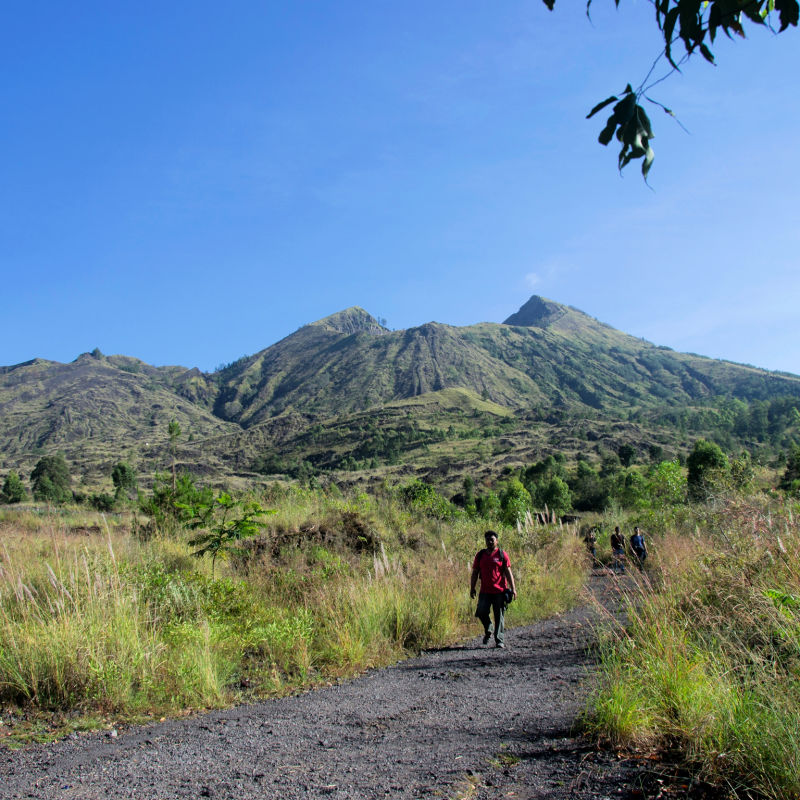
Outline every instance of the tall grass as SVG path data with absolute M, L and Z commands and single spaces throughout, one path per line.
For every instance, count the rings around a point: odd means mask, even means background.
M 800 795 L 800 537 L 795 506 L 728 497 L 699 512 L 693 529 L 687 526 L 669 531 L 658 544 L 658 569 L 629 602 L 629 625 L 608 638 L 602 653 L 602 682 L 589 710 L 591 724 L 598 732 L 621 744 L 679 747 L 699 774 L 740 790 L 771 798 L 795 798 Z
M 191 558 L 185 539 L 157 535 L 142 543 L 121 527 L 109 528 L 101 516 L 79 521 L 24 515 L 18 527 L 7 513 L 0 524 L 0 706 L 40 711 L 114 715 L 117 719 L 226 705 L 248 697 L 277 694 L 387 663 L 425 648 L 439 646 L 478 633 L 468 592 L 471 559 L 482 544 L 483 523 L 464 518 L 446 522 L 416 515 L 387 497 L 329 497 L 320 492 L 292 491 L 270 498 L 278 513 L 268 518 L 271 527 L 247 555 L 223 566 L 212 580 L 208 563 Z M 507 615 L 511 624 L 521 624 L 575 604 L 585 573 L 582 546 L 572 530 L 551 529 L 502 531 L 504 548 L 510 552 L 520 596 Z

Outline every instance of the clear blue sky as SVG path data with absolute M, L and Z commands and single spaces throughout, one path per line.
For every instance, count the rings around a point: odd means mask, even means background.
M 647 0 L 595 0 L 590 23 L 583 2 L 560 0 L 551 14 L 540 0 L 427 0 L 247 2 L 43 2 L 7 4 L 0 36 L 2 189 L 0 193 L 0 274 L 3 290 L 0 365 L 40 357 L 66 362 L 91 349 L 209 370 L 274 343 L 306 323 L 356 304 L 400 330 L 433 320 L 454 325 L 503 320 L 535 293 L 579 308 L 624 331 L 676 349 L 800 373 L 800 294 L 798 192 L 800 185 L 800 92 L 796 84 L 798 32 L 753 32 L 747 41 L 717 40 L 717 68 L 699 59 L 649 93 L 676 111 L 691 135 L 653 106 L 656 158 L 647 188 L 635 163 L 619 178 L 615 151 L 595 141 L 606 115 L 586 121 L 594 103 L 643 79 L 660 47 Z

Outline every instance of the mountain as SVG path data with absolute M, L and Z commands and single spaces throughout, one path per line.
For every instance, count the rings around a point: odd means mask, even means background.
M 11 367 L 0 368 L 0 453 L 8 466 L 27 465 L 41 454 L 62 450 L 74 461 L 108 463 L 162 440 L 170 419 L 176 419 L 187 436 L 204 437 L 236 430 L 238 426 L 215 417 L 203 406 L 218 390 L 199 370 L 180 367 L 153 367 L 133 358 L 118 356 L 107 357 L 98 351 L 83 354 L 69 364 L 36 359 Z
M 743 446 L 779 446 L 791 422 L 789 398 L 800 398 L 800 377 L 673 351 L 625 334 L 573 308 L 535 295 L 503 322 L 456 327 L 434 322 L 392 332 L 361 308 L 355 306 L 305 326 L 271 346 L 211 374 L 181 367 L 154 367 L 128 356 L 105 356 L 97 350 L 65 365 L 39 359 L 0 370 L 0 454 L 3 468 L 29 469 L 41 453 L 62 450 L 81 472 L 103 474 L 118 457 L 130 458 L 144 471 L 165 464 L 166 424 L 174 417 L 182 427 L 181 461 L 196 471 L 218 476 L 260 468 L 274 473 L 306 461 L 318 468 L 337 469 L 368 465 L 427 469 L 429 473 L 449 473 L 454 465 L 530 458 L 556 446 L 579 453 L 589 440 L 611 449 L 623 439 L 644 448 L 659 441 L 677 452 L 695 434 L 714 430 Z

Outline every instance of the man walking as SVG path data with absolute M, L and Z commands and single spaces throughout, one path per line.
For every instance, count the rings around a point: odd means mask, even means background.
M 517 596 L 515 582 L 507 553 L 499 549 L 497 532 L 487 531 L 484 536 L 486 547 L 477 553 L 473 563 L 470 586 L 470 597 L 475 598 L 477 581 L 480 577 L 480 592 L 475 616 L 481 621 L 484 627 L 483 644 L 487 644 L 494 633 L 496 647 L 504 648 L 504 613 L 506 604 L 505 591 L 510 588 L 512 600 Z M 495 618 L 493 626 L 490 614 Z
M 610 540 L 610 544 L 612 552 L 612 572 L 619 573 L 625 574 L 625 546 L 624 539 L 620 531 L 619 526 L 615 526 L 614 533 L 611 534 Z
M 647 556 L 647 551 L 644 536 L 640 528 L 636 526 L 633 534 L 630 539 L 630 545 L 635 557 L 637 567 L 642 571 L 644 568 L 644 563 Z

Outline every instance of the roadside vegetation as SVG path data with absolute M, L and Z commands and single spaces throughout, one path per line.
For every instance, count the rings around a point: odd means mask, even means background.
M 794 446 L 773 466 L 753 462 L 745 451 L 729 456 L 714 442 L 699 439 L 687 454 L 666 460 L 655 445 L 646 455 L 626 445 L 597 459 L 580 458 L 570 464 L 556 452 L 526 466 L 508 466 L 492 481 L 464 476 L 460 491 L 449 498 L 418 478 L 365 491 L 341 490 L 330 477 L 310 472 L 298 480 L 264 482 L 248 493 L 209 486 L 177 468 L 157 475 L 144 492 L 131 465 L 119 461 L 111 474 L 114 492 L 66 496 L 71 479 L 57 458 L 41 464 L 30 494 L 49 504 L 32 507 L 18 474 L 6 475 L 0 512 L 0 735 L 8 743 L 55 736 L 64 731 L 198 711 L 324 684 L 477 634 L 467 590 L 471 561 L 488 527 L 500 532 L 501 546 L 510 552 L 520 594 L 508 613 L 512 626 L 544 618 L 577 604 L 590 564 L 584 540 L 593 530 L 599 565 L 611 565 L 609 535 L 618 524 L 627 537 L 636 525 L 645 530 L 649 552 L 645 568 L 620 583 L 629 623 L 622 629 L 609 618 L 601 641 L 599 678 L 584 720 L 589 731 L 616 746 L 670 754 L 698 775 L 745 795 L 787 800 L 800 794 L 800 448 Z
M 772 496 L 728 492 L 705 498 L 704 503 L 651 516 L 650 556 L 647 572 L 635 574 L 639 587 L 627 596 L 628 625 L 608 633 L 602 645 L 600 682 L 587 712 L 587 727 L 614 745 L 666 753 L 681 758 L 696 776 L 727 787 L 737 796 L 785 799 L 800 797 L 800 500 L 797 496 Z
M 0 508 L 0 736 L 8 743 L 53 737 L 67 731 L 219 707 L 257 697 L 274 696 L 325 683 L 476 634 L 468 583 L 472 556 L 480 546 L 487 521 L 463 513 L 433 493 L 423 500 L 390 489 L 372 496 L 275 483 L 257 494 L 235 497 L 198 487 L 191 476 L 177 474 L 173 491 L 171 472 L 158 476 L 153 490 L 124 511 L 107 514 L 66 505 L 43 511 L 19 504 Z M 576 604 L 587 566 L 577 536 L 564 536 L 562 526 L 504 526 L 496 520 L 503 546 L 511 552 L 521 597 L 508 614 L 512 625 L 526 623 Z

